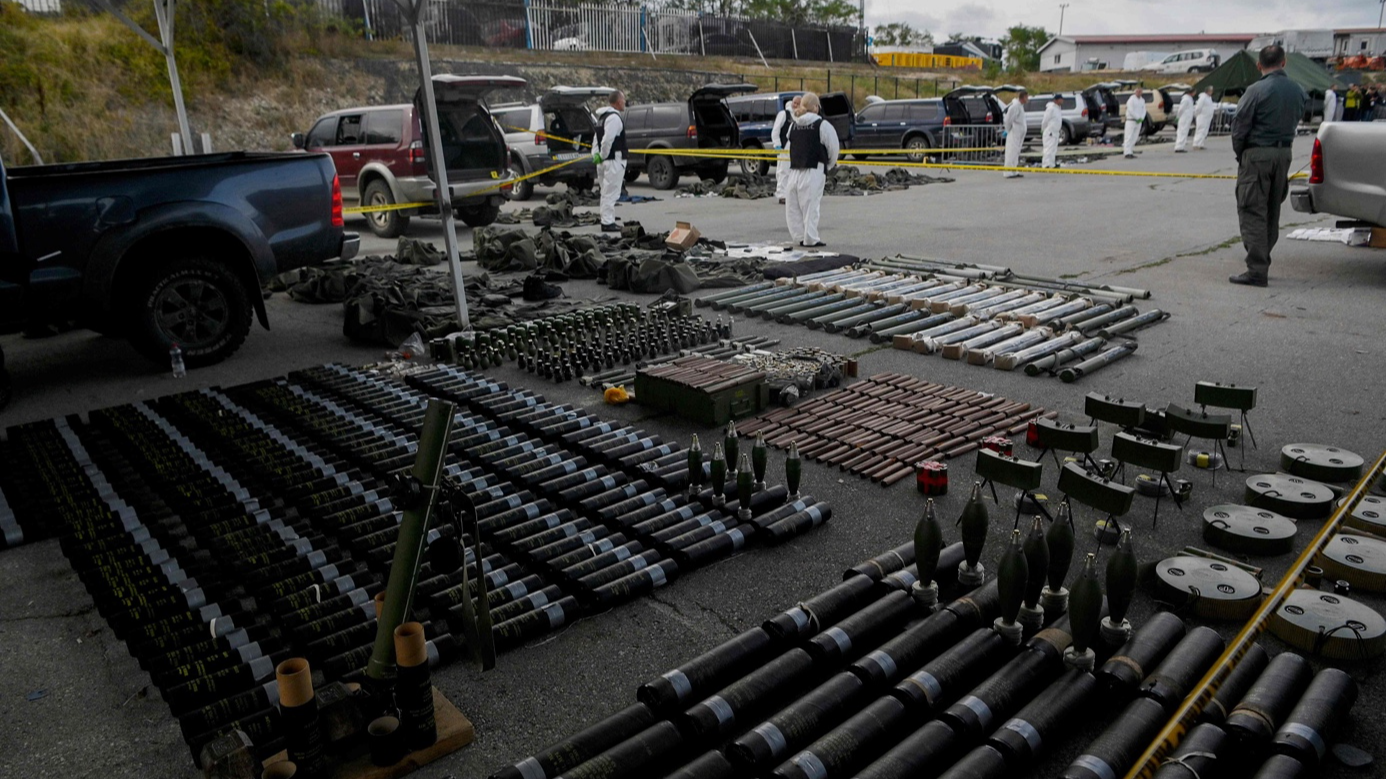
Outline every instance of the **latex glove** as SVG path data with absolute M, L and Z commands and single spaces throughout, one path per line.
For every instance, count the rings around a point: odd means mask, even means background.
M 599 151 L 594 151 L 592 155 L 592 160 L 594 164 L 599 165 L 604 161 Z
M 1003 130 L 1001 134 L 1001 139 L 1004 140 L 1006 139 L 1008 135 L 1008 131 Z

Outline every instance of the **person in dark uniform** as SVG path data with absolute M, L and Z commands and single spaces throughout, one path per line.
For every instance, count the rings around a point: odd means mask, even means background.
M 1258 64 L 1262 77 L 1248 88 L 1240 101 L 1232 126 L 1232 144 L 1239 166 L 1236 188 L 1237 209 L 1242 240 L 1246 251 L 1246 272 L 1230 277 L 1231 284 L 1267 287 L 1271 252 L 1278 239 L 1280 210 L 1289 190 L 1288 177 L 1292 154 L 1291 148 L 1297 127 L 1307 103 L 1307 94 L 1283 72 L 1287 55 L 1280 45 L 1271 45 L 1260 50 Z

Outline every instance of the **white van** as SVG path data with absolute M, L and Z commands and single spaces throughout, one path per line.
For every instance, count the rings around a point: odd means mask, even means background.
M 1220 63 L 1220 55 L 1214 50 L 1188 50 L 1170 54 L 1162 60 L 1147 66 L 1143 69 L 1163 74 L 1177 74 L 1203 72 L 1212 72 Z

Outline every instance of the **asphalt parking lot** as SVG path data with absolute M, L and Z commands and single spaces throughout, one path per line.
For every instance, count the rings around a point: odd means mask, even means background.
M 861 375 L 892 371 L 996 393 L 1059 411 L 1063 420 L 1078 421 L 1086 392 L 1097 392 L 1160 405 L 1192 402 L 1195 381 L 1210 380 L 1260 387 L 1260 402 L 1250 419 L 1261 448 L 1246 451 L 1247 471 L 1275 471 L 1281 446 L 1302 441 L 1339 445 L 1373 462 L 1386 446 L 1386 356 L 1380 312 L 1386 285 L 1386 251 L 1281 239 L 1267 290 L 1230 286 L 1226 277 L 1243 269 L 1231 180 L 1035 174 L 1004 181 L 1000 173 L 958 172 L 956 182 L 867 197 L 827 197 L 820 232 L 832 251 L 870 258 L 900 254 L 1009 266 L 1017 271 L 1150 289 L 1154 296 L 1140 307 L 1168 310 L 1170 321 L 1140 333 L 1136 356 L 1072 385 L 886 349 L 860 355 Z M 814 463 L 805 468 L 805 489 L 835 505 L 831 523 L 780 548 L 753 550 L 680 579 L 664 590 L 503 655 L 496 670 L 484 675 L 456 663 L 435 676 L 435 682 L 477 726 L 476 743 L 416 775 L 480 778 L 633 701 L 635 686 L 833 583 L 853 564 L 907 540 L 924 502 L 905 482 L 887 490 Z M 173 719 L 122 644 L 113 638 L 51 540 L 0 554 L 0 777 L 196 776 Z M 2 342 L 18 396 L 0 416 L 3 427 L 206 386 L 238 384 L 325 362 L 363 363 L 379 359 L 382 349 L 354 344 L 342 335 L 340 306 L 307 306 L 277 294 L 267 302 L 273 331 L 256 330 L 233 360 L 177 380 L 142 360 L 125 343 L 80 331 L 36 341 L 5 335 Z M 660 197 L 660 202 L 620 206 L 618 216 L 656 231 L 690 220 L 708 237 L 740 241 L 788 241 L 782 208 L 772 200 L 680 199 L 648 189 L 641 181 L 631 192 Z M 1140 559 L 1156 560 L 1186 545 L 1201 545 L 1201 508 L 1241 500 L 1244 475 L 1185 471 L 1195 495 L 1184 513 L 1163 507 L 1158 534 L 1150 529 L 1148 499 L 1140 498 L 1132 515 Z M 1218 137 L 1206 152 L 1174 155 L 1170 143 L 1143 146 L 1138 160 L 1107 159 L 1077 169 L 1223 174 L 1236 172 L 1228 140 Z M 1345 740 L 1371 751 L 1386 743 L 1386 723 L 1371 715 L 1386 703 L 1386 685 L 1371 662 L 1344 665 L 1363 687 Z M 872 344 L 802 329 L 738 320 L 738 334 L 759 333 L 850 355 Z M 701 428 L 629 406 L 600 411 L 683 441 Z M 553 399 L 600 407 L 599 395 L 576 384 L 542 384 L 536 388 Z M 1092 725 L 1055 751 L 1036 776 L 1052 776 L 1091 738 Z M 950 538 L 966 491 L 955 489 L 939 504 Z M 1332 217 L 1295 214 L 1287 203 L 1281 226 L 1331 225 Z M 418 220 L 410 235 L 442 245 L 440 222 Z M 570 297 L 613 295 L 590 281 L 564 284 Z M 1290 562 L 1289 555 L 1255 560 L 1273 582 Z M 949 463 L 954 485 L 969 483 L 972 457 Z M 395 243 L 365 235 L 362 254 L 389 254 Z M 1307 165 L 1311 139 L 1299 139 L 1292 171 Z M 495 375 L 521 385 L 535 380 L 507 365 Z M 1132 619 L 1148 617 L 1155 605 L 1141 594 Z M 986 559 L 998 554 L 1004 529 L 997 521 Z M 1319 776 L 1361 776 L 1328 763 Z M 462 227 L 458 238 L 469 248 L 472 231 Z M 1051 488 L 1056 477 L 1050 462 L 1044 483 Z M 1380 610 L 1386 601 L 1363 596 Z

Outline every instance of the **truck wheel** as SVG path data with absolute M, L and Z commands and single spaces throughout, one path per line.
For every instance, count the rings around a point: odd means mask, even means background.
M 569 190 L 580 193 L 590 192 L 595 187 L 595 178 L 592 176 L 583 176 L 569 181 L 568 186 Z M 626 177 L 627 181 L 631 180 L 627 172 Z
M 676 187 L 679 179 L 679 174 L 671 158 L 666 156 L 656 156 L 649 159 L 647 166 L 647 176 L 652 187 L 658 190 L 670 190 Z
M 628 164 L 628 166 L 624 175 L 624 181 L 627 183 L 634 183 L 638 178 L 641 172 L 640 170 Z
M 718 184 L 722 183 L 727 179 L 729 163 L 719 163 L 700 169 L 698 172 L 701 179 L 711 180 Z
M 377 236 L 387 238 L 397 238 L 406 231 L 411 218 L 399 210 L 385 211 L 368 212 L 366 216 L 369 229 Z M 371 181 L 365 190 L 363 200 L 365 207 L 395 206 L 395 200 L 389 186 L 382 180 Z
M 1073 140 L 1073 136 L 1072 129 L 1066 124 L 1061 126 L 1060 145 L 1066 146 L 1072 144 Z
M 494 223 L 500 212 L 500 206 L 488 203 L 479 205 L 456 208 L 456 214 L 464 223 L 473 228 L 488 226 Z
M 758 176 L 766 176 L 769 169 L 770 162 L 757 156 L 739 159 L 740 171 L 743 177 Z M 761 151 L 764 147 L 757 143 L 752 142 L 742 146 L 745 151 L 756 152 Z
M 513 201 L 527 201 L 532 197 L 534 190 L 534 184 L 532 179 L 514 183 L 509 189 L 508 198 Z M 512 161 L 510 165 L 510 170 L 516 178 L 526 175 L 524 168 L 517 162 Z
M 931 144 L 927 137 L 923 136 L 916 136 L 906 140 L 904 148 L 909 152 L 906 156 L 909 161 L 916 163 L 924 162 L 926 158 L 924 151 L 931 148 Z
M 129 339 L 138 352 L 155 363 L 167 367 L 171 345 L 177 343 L 183 351 L 185 365 L 191 369 L 219 363 L 235 352 L 247 337 L 251 322 L 251 308 L 246 288 L 226 262 L 203 256 L 168 261 L 148 276 L 133 299 Z

